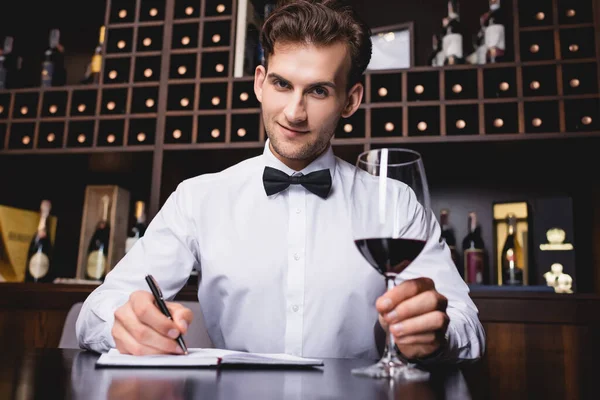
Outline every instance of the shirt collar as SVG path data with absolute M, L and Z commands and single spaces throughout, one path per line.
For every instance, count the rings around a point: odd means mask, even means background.
M 335 175 L 336 159 L 331 145 L 329 145 L 327 149 L 306 167 L 300 171 L 296 171 L 290 168 L 278 159 L 271 150 L 270 145 L 270 139 L 267 138 L 263 152 L 263 157 L 265 165 L 282 171 L 289 175 L 300 175 L 298 174 L 306 175 L 312 172 L 324 169 L 329 169 L 331 175 L 332 181 Z M 269 197 L 275 197 L 278 195 L 276 194 Z

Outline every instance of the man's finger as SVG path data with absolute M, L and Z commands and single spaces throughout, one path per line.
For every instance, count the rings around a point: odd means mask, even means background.
M 170 333 L 168 337 L 155 330 L 153 326 L 146 325 L 141 321 L 137 319 L 131 308 L 126 308 L 123 313 L 123 317 L 127 322 L 122 325 L 126 330 L 129 335 L 131 335 L 136 342 L 144 346 L 155 348 L 159 353 L 176 354 L 182 354 L 183 352 L 179 345 L 174 339 L 179 336 L 179 332 L 175 329 Z
M 430 345 L 434 344 L 438 339 L 437 335 L 433 333 L 424 333 L 420 334 L 405 336 L 395 340 L 397 345 Z
M 141 297 L 131 298 L 131 307 L 138 320 L 145 325 L 151 327 L 162 335 L 170 337 L 174 339 L 180 334 L 180 330 L 176 324 L 172 320 L 165 316 L 155 303 L 153 297 L 149 298 L 147 296 Z
M 167 302 L 167 307 L 173 318 L 179 330 L 182 334 L 186 334 L 189 326 L 193 321 L 193 313 L 190 309 L 185 307 L 178 303 Z
M 136 341 L 134 337 L 119 323 L 116 322 L 113 327 L 112 332 L 115 343 L 120 353 L 126 354 L 139 355 L 161 354 L 165 353 L 158 349 L 148 346 L 146 346 Z
M 426 314 L 414 317 L 397 323 L 390 326 L 390 330 L 393 335 L 398 338 L 405 336 L 431 332 L 441 330 L 445 332 L 449 322 L 447 314 L 441 311 L 434 311 Z
M 390 311 L 401 302 L 415 296 L 420 293 L 430 290 L 435 289 L 434 281 L 429 278 L 422 277 L 420 278 L 405 281 L 388 291 L 377 300 L 376 305 L 377 311 L 380 313 L 386 313 Z
M 447 298 L 434 290 L 428 290 L 430 291 L 423 292 L 413 297 L 403 301 L 391 311 L 383 316 L 387 324 L 393 324 L 401 321 L 437 310 L 445 312 L 447 305 Z

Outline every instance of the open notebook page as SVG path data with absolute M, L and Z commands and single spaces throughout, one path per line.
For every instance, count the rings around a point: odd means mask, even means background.
M 253 353 L 235 351 L 219 349 L 203 348 L 191 348 L 188 355 L 155 355 L 137 356 L 125 354 L 121 354 L 117 349 L 112 349 L 107 353 L 103 353 L 95 364 L 99 366 L 141 366 L 146 367 L 211 366 L 216 366 L 220 364 L 240 364 L 263 365 L 279 365 L 318 366 L 323 365 L 323 361 L 318 359 L 306 358 L 283 354 Z

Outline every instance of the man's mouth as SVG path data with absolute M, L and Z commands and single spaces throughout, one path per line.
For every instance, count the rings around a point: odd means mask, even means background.
M 288 133 L 295 135 L 300 135 L 305 134 L 310 132 L 307 130 L 299 130 L 287 127 L 278 123 L 278 125 L 284 129 Z

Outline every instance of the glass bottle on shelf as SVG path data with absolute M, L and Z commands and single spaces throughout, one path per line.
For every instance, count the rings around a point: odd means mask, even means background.
M 95 49 L 95 51 L 91 61 L 86 70 L 84 78 L 81 83 L 89 84 L 92 83 L 97 84 L 100 80 L 100 74 L 102 63 L 102 50 L 105 38 L 105 26 L 101 26 L 100 31 L 99 41 Z
M 135 208 L 135 215 L 136 221 L 130 232 L 130 234 L 126 240 L 125 247 L 125 253 L 129 252 L 129 251 L 141 237 L 143 237 L 147 228 L 146 224 L 145 203 L 142 201 L 137 201 Z
M 438 34 L 432 34 L 432 51 L 428 59 L 428 66 L 444 66 L 444 54 L 442 50 L 441 42 L 440 38 Z
M 47 221 L 50 214 L 51 204 L 50 200 L 42 200 L 40 208 L 40 221 L 36 232 L 31 241 L 28 252 L 27 264 L 25 279 L 26 282 L 52 282 L 53 278 L 52 263 L 52 245 L 47 225 Z
M 440 213 L 441 239 L 448 245 L 452 259 L 457 269 L 459 265 L 459 259 L 458 254 L 456 248 L 456 240 L 455 233 L 453 228 L 449 222 L 449 209 L 442 209 Z
M 464 278 L 466 283 L 475 284 L 484 284 L 485 251 L 485 246 L 481 234 L 481 230 L 479 225 L 477 222 L 477 216 L 475 212 L 470 212 L 468 218 L 468 232 L 462 242 L 463 254 Z
M 445 55 L 445 65 L 449 65 L 464 64 L 463 49 L 463 36 L 464 30 L 462 22 L 460 21 L 459 0 L 448 0 L 448 17 L 444 20 L 443 43 L 443 47 Z
M 41 87 L 63 86 L 66 82 L 66 73 L 64 61 L 64 48 L 60 41 L 60 31 L 57 29 L 51 29 L 49 40 L 49 45 L 44 54 L 44 60 L 42 64 L 41 81 Z
M 16 88 L 20 86 L 19 78 L 22 65 L 22 58 L 14 53 L 14 38 L 11 36 L 6 36 L 4 40 L 3 46 L 0 50 L 0 90 L 5 89 Z
M 482 16 L 485 32 L 485 46 L 487 50 L 486 57 L 486 61 L 489 63 L 505 62 L 505 52 L 506 48 L 505 33 L 505 21 L 501 9 L 500 0 L 489 0 L 489 11 Z
M 506 220 L 508 228 L 508 232 L 502 251 L 501 259 L 502 261 L 502 285 L 511 286 L 518 286 L 523 285 L 523 274 L 524 256 L 522 247 L 516 235 L 516 230 L 517 220 L 515 214 L 510 213 L 507 216 Z
M 107 264 L 110 232 L 109 215 L 110 197 L 106 195 L 101 198 L 102 206 L 102 216 L 97 225 L 94 233 L 89 243 L 87 254 L 87 259 L 85 271 L 85 279 L 92 280 L 103 280 L 106 274 L 108 265 Z

